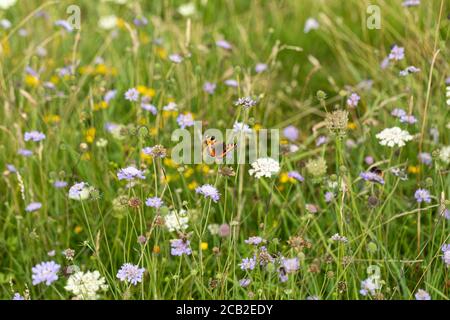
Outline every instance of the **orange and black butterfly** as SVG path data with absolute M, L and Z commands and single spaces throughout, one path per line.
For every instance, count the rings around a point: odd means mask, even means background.
M 210 156 L 214 158 L 218 158 L 219 159 L 224 157 L 231 151 L 235 148 L 237 144 L 236 143 L 228 144 L 228 145 L 222 142 L 222 148 L 220 151 L 220 145 L 216 140 L 214 136 L 206 136 L 205 142 L 207 151 Z

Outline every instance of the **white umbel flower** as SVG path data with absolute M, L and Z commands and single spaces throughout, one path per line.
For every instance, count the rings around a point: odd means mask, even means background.
M 450 162 L 450 146 L 446 146 L 442 148 L 439 153 L 439 157 L 444 163 L 449 164 Z
M 98 299 L 98 291 L 105 291 L 108 287 L 105 282 L 105 278 L 101 276 L 98 271 L 89 272 L 91 271 L 86 272 L 78 271 L 70 276 L 65 287 L 66 290 L 73 293 L 76 299 L 87 300 L 94 300 Z
M 169 231 L 173 232 L 174 231 L 182 231 L 188 228 L 188 225 L 189 219 L 185 210 L 182 209 L 178 211 L 174 210 L 172 211 L 164 217 L 165 224 Z
M 376 139 L 380 140 L 380 144 L 383 145 L 390 147 L 394 147 L 396 146 L 401 147 L 405 146 L 406 142 L 411 140 L 414 138 L 408 133 L 410 132 L 400 129 L 402 128 L 396 127 L 392 127 L 394 128 L 387 128 L 382 131 L 376 135 Z
M 115 15 L 111 15 L 107 16 L 101 16 L 98 22 L 99 27 L 105 30 L 110 30 L 116 27 L 117 25 L 117 17 Z
M 7 9 L 8 9 L 16 4 L 17 0 L 0 0 L 0 9 L 6 10 Z
M 270 178 L 272 175 L 277 173 L 280 171 L 280 167 L 279 162 L 271 158 L 260 158 L 251 164 L 252 168 L 252 169 L 249 170 L 249 173 L 252 177 L 253 175 L 257 178 L 266 177 Z

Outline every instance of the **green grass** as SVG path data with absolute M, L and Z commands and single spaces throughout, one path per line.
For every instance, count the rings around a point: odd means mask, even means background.
M 197 13 L 189 18 L 176 13 L 181 1 L 129 1 L 128 6 L 107 2 L 99 4 L 77 0 L 81 10 L 81 30 L 68 33 L 53 25 L 54 21 L 67 18 L 66 9 L 71 1 L 23 1 L 0 13 L 0 18 L 12 21 L 12 28 L 0 31 L 0 167 L 4 172 L 0 180 L 0 299 L 11 299 L 14 293 L 29 290 L 30 299 L 69 299 L 74 296 L 64 289 L 68 278 L 62 272 L 52 285 L 32 285 L 32 266 L 52 259 L 63 267 L 75 265 L 85 271 L 98 270 L 110 287 L 98 297 L 104 299 L 304 299 L 311 295 L 326 299 L 413 299 L 418 289 L 425 289 L 433 299 L 448 299 L 450 281 L 440 246 L 449 242 L 449 222 L 439 213 L 449 207 L 450 181 L 447 165 L 439 159 L 439 149 L 450 144 L 449 111 L 445 96 L 445 79 L 450 75 L 448 2 L 423 1 L 419 7 L 403 8 L 400 1 L 375 1 L 381 7 L 381 30 L 366 29 L 366 9 L 370 1 L 288 1 L 238 0 L 196 1 Z M 181 112 L 192 112 L 205 128 L 231 129 L 235 120 L 265 128 L 282 129 L 291 124 L 300 129 L 297 152 L 285 153 L 280 157 L 281 173 L 271 178 L 256 179 L 248 174 L 249 165 L 232 166 L 237 176 L 226 178 L 219 174 L 220 165 L 175 165 L 166 159 L 151 161 L 140 156 L 141 147 L 163 144 L 170 152 L 172 131 L 178 128 L 175 115 L 164 114 L 162 107 L 175 100 Z M 267 249 L 274 257 L 299 258 L 300 268 L 283 283 L 279 279 L 277 262 L 246 272 L 238 267 L 243 258 L 252 257 L 256 249 L 243 241 L 253 235 L 267 239 Z M 171 210 L 187 209 L 192 256 L 171 257 L 169 240 L 179 236 L 154 222 L 158 213 L 163 217 Z M 323 124 L 327 112 L 346 107 L 347 94 L 354 91 L 362 97 L 357 109 L 349 110 L 352 127 L 342 139 L 333 137 Z M 403 149 L 381 146 L 374 135 L 396 125 L 408 130 L 415 137 Z M 155 90 L 151 102 L 159 109 L 156 116 L 123 99 L 125 90 L 142 85 Z M 143 281 L 136 286 L 117 281 L 116 274 L 125 261 L 146 269 Z M 146 179 L 131 189 L 117 179 L 117 170 L 133 164 L 146 170 Z M 82 180 L 99 190 L 98 198 L 82 202 L 68 199 L 68 187 Z M 382 285 L 375 295 L 364 297 L 358 292 L 370 266 L 379 267 Z M 358 175 L 369 168 L 363 159 L 370 154 L 384 174 L 385 185 L 364 183 Z M 383 70 L 379 67 L 394 43 L 405 48 L 405 59 Z M 327 160 L 327 174 L 316 180 L 305 168 L 307 162 L 320 156 Z M 222 195 L 217 203 L 204 199 L 193 190 L 193 185 L 214 184 Z M 99 17 L 112 14 L 124 20 L 113 33 L 97 28 Z M 417 116 L 416 125 L 401 124 L 389 113 L 398 106 Z M 232 104 L 242 96 L 260 97 L 257 106 L 243 111 Z M 209 233 L 208 224 L 231 224 L 231 235 L 223 238 Z M 109 121 L 127 126 L 120 141 L 103 128 Z M 42 130 L 47 138 L 40 143 L 23 142 L 24 131 Z M 433 202 L 419 205 L 413 197 L 417 188 L 429 189 Z M 166 206 L 157 211 L 144 205 L 146 197 L 160 195 Z M 106 90 L 117 89 L 117 95 L 105 109 L 96 110 Z M 141 199 L 141 206 L 118 209 L 117 197 Z M 311 242 L 311 246 L 295 250 L 287 241 L 295 235 Z M 305 34 L 302 29 L 308 16 L 318 19 L 321 28 Z M 40 72 L 40 81 L 33 86 L 23 71 L 27 65 Z M 336 199 L 328 204 L 323 197 L 331 182 L 337 182 Z M 301 184 L 283 178 L 289 170 L 298 170 L 306 179 Z M 421 69 L 419 73 L 400 78 L 398 72 L 411 64 Z M 57 69 L 77 63 L 75 75 L 60 77 Z M 190 54 L 181 64 L 172 64 L 166 56 L 173 53 Z M 419 163 L 418 152 L 428 152 L 434 156 L 430 166 Z M 408 173 L 408 181 L 401 180 L 389 171 L 402 166 Z M 133 17 L 144 15 L 150 24 L 139 29 L 133 24 Z M 207 95 L 202 88 L 206 81 L 218 83 L 214 95 Z M 224 38 L 234 46 L 231 52 L 216 47 L 215 42 Z M 24 209 L 32 201 L 42 202 L 42 209 L 28 214 Z M 347 244 L 334 243 L 329 238 L 337 232 L 349 238 Z M 106 73 L 95 71 L 95 57 L 103 57 Z M 253 67 L 260 62 L 268 63 L 268 71 L 256 75 Z M 230 77 L 239 81 L 238 89 L 227 88 L 222 82 Z M 34 156 L 27 158 L 16 154 L 19 148 L 33 149 Z M 69 182 L 66 189 L 54 189 L 53 182 L 59 179 Z M 321 135 L 328 136 L 330 142 L 317 147 L 314 140 Z M 77 252 L 71 262 L 61 252 L 69 247 Z M 370 89 L 357 88 L 357 84 L 369 79 L 374 82 Z M 238 284 L 241 278 L 251 278 L 251 284 L 245 289 Z M 321 104 L 315 95 L 320 89 L 328 96 Z M 34 17 L 40 5 L 49 18 Z M 45 81 L 54 81 L 56 90 L 44 89 Z M 89 142 L 86 131 L 95 127 L 95 137 Z M 20 174 L 9 173 L 5 165 L 13 164 Z M 140 234 L 149 237 L 145 245 L 136 242 Z M 47 55 L 39 58 L 36 48 L 45 47 Z M 375 207 L 367 204 L 370 196 L 379 199 Z M 319 207 L 317 214 L 308 211 L 308 203 Z M 109 143 L 102 149 L 96 143 L 103 137 Z M 19 36 L 20 27 L 28 30 L 28 37 Z M 434 127 L 440 134 L 435 141 L 430 131 Z M 202 241 L 208 244 L 206 251 L 200 248 Z M 53 249 L 57 253 L 52 258 L 47 253 Z M 152 41 L 161 38 L 162 45 Z

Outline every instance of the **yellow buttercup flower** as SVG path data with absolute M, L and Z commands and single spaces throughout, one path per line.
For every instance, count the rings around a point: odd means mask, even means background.
M 157 47 L 155 50 L 157 55 L 162 59 L 166 59 L 167 57 L 167 52 L 164 48 L 160 47 Z
M 96 130 L 94 127 L 92 127 L 85 131 L 85 136 L 86 142 L 91 143 L 95 140 Z
M 348 129 L 350 130 L 354 130 L 358 127 L 357 126 L 354 122 L 349 122 L 347 126 Z
M 83 228 L 81 226 L 77 225 L 74 229 L 74 231 L 76 234 L 80 234 L 82 232 Z
M 40 81 L 39 80 L 37 77 L 27 74 L 25 77 L 25 84 L 31 87 L 36 87 L 38 86 Z
M 201 249 L 203 250 L 207 250 L 208 248 L 208 243 L 206 242 L 202 242 L 201 245 Z
M 149 88 L 145 86 L 141 85 L 140 85 L 135 89 L 142 95 L 150 98 L 154 97 L 156 93 L 154 89 L 153 88 Z
M 194 172 L 194 170 L 190 167 L 186 169 L 183 174 L 185 178 L 187 178 L 191 177 Z
M 194 181 L 188 184 L 188 188 L 189 190 L 193 190 L 197 188 L 198 187 L 198 183 Z
M 44 118 L 44 122 L 47 123 L 59 123 L 61 119 L 62 118 L 58 115 L 46 115 Z
M 409 166 L 408 168 L 408 172 L 412 174 L 416 174 L 420 173 L 420 168 L 417 166 Z

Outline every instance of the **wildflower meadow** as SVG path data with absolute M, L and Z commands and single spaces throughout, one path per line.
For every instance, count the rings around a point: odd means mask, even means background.
M 141 0 L 0 0 L 0 300 L 449 300 L 450 236 L 450 2 L 443 0 L 278 0 Z

